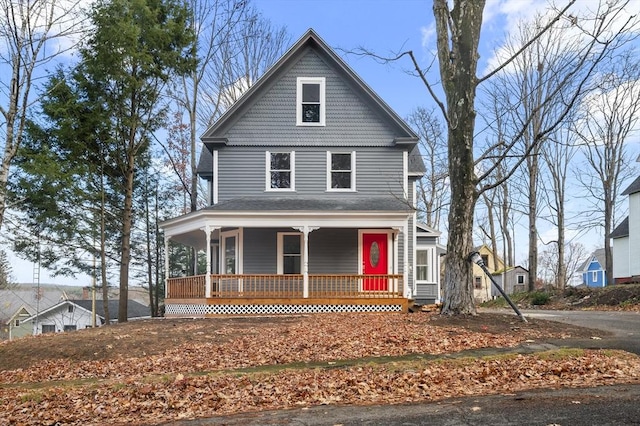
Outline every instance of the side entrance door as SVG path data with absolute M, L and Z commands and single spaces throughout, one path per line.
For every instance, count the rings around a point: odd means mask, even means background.
M 388 275 L 388 233 L 362 233 L 362 275 Z M 363 279 L 363 291 L 388 291 L 388 281 L 386 277 L 372 277 Z

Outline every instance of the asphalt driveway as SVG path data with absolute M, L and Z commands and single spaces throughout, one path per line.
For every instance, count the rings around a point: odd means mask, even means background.
M 640 355 L 640 312 L 598 311 L 564 311 L 542 310 L 526 310 L 522 312 L 525 317 L 537 318 L 565 323 L 610 332 L 611 336 L 600 340 L 586 339 L 571 339 L 571 341 L 551 340 L 549 342 L 560 346 L 569 346 L 593 349 L 620 349 Z

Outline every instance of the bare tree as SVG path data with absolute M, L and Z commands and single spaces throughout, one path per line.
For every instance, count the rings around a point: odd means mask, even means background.
M 4 76 L 0 82 L 0 138 L 4 144 L 3 153 L 0 162 L 0 229 L 3 223 L 7 206 L 6 191 L 12 163 L 21 144 L 28 114 L 34 102 L 33 87 L 39 77 L 38 72 L 58 57 L 74 47 L 73 37 L 78 31 L 78 14 L 80 1 L 42 0 L 0 0 L 0 72 Z
M 429 110 L 423 107 L 418 107 L 408 115 L 407 121 L 416 132 L 420 139 L 419 146 L 426 168 L 426 173 L 418 183 L 417 192 L 417 203 L 421 218 L 429 226 L 436 229 L 441 229 L 443 214 L 448 202 L 448 176 L 446 154 L 446 141 L 444 137 L 443 127 L 434 110 Z
M 583 71 L 575 69 L 575 51 L 580 49 L 583 37 L 570 28 L 551 27 L 544 35 L 537 37 L 535 41 L 513 61 L 508 71 L 498 75 L 493 87 L 500 85 L 503 89 L 496 91 L 504 97 L 501 103 L 510 126 L 508 135 L 512 140 L 521 135 L 520 146 L 516 148 L 520 155 L 525 155 L 522 191 L 523 211 L 528 216 L 528 237 L 529 291 L 533 290 L 537 275 L 538 245 L 540 241 L 537 223 L 540 217 L 548 216 L 552 222 L 559 222 L 558 248 L 562 252 L 564 245 L 564 194 L 568 162 L 571 156 L 560 137 L 571 110 L 565 101 L 581 91 L 580 86 L 585 82 Z M 544 26 L 544 18 L 540 14 L 530 22 L 520 24 L 518 34 L 509 41 L 502 53 L 513 55 Z M 550 182 L 552 186 L 547 186 L 555 196 L 551 203 L 544 199 L 546 192 L 541 190 L 544 182 Z M 563 256 L 559 256 L 560 274 L 564 275 Z M 549 206 L 549 211 L 545 212 L 544 206 Z M 565 115 L 563 122 L 557 120 Z M 543 133 L 544 129 L 555 129 Z M 545 171 L 544 165 L 550 166 Z M 564 283 L 562 275 L 559 280 Z
M 571 130 L 568 125 L 565 125 L 549 137 L 550 142 L 542 148 L 542 157 L 546 167 L 546 178 L 542 180 L 542 187 L 546 190 L 542 192 L 545 203 L 550 212 L 547 218 L 557 230 L 557 239 L 553 242 L 556 246 L 558 259 L 554 282 L 557 288 L 564 288 L 571 276 L 567 268 L 566 255 L 565 251 L 567 243 L 566 230 L 568 223 L 566 204 L 567 198 L 567 184 L 570 164 L 577 151 L 575 134 Z
M 585 146 L 586 167 L 582 167 L 578 177 L 589 195 L 588 199 L 595 202 L 591 226 L 602 226 L 604 237 L 605 263 L 607 283 L 613 283 L 613 270 L 611 240 L 610 235 L 616 223 L 616 207 L 619 203 L 618 194 L 625 180 L 633 175 L 634 171 L 625 147 L 629 137 L 640 119 L 640 67 L 636 53 L 631 50 L 612 62 L 613 70 L 601 76 L 597 90 L 582 104 L 583 117 L 576 123 L 575 131 Z
M 183 77 L 173 93 L 179 110 L 187 113 L 190 142 L 190 166 L 188 182 L 183 181 L 185 191 L 189 194 L 191 212 L 198 208 L 198 180 L 196 172 L 198 149 L 198 130 L 210 125 L 221 115 L 236 98 L 249 88 L 282 53 L 288 42 L 288 37 L 284 28 L 275 28 L 244 0 L 189 0 L 188 5 L 192 14 L 192 29 L 196 36 L 192 50 L 197 53 L 198 64 L 191 74 Z
M 633 18 L 625 19 L 621 26 L 617 18 L 624 17 L 625 2 L 608 2 L 597 9 L 594 16 L 566 15 L 574 0 L 558 12 L 513 54 L 504 60 L 501 65 L 483 77 L 477 77 L 478 46 L 483 17 L 484 1 L 454 1 L 451 10 L 446 0 L 435 0 L 433 8 L 437 39 L 437 52 L 442 87 L 445 95 L 445 102 L 441 101 L 411 51 L 398 56 L 409 55 L 418 73 L 443 113 L 448 127 L 448 163 L 451 188 L 447 253 L 445 268 L 443 314 L 476 314 L 468 255 L 473 247 L 472 234 L 475 204 L 482 192 L 498 186 L 502 181 L 488 179 L 494 175 L 496 166 L 487 167 L 478 177 L 475 172 L 476 163 L 495 154 L 495 146 L 476 157 L 474 150 L 475 120 L 475 98 L 478 85 L 506 69 L 552 27 L 559 26 L 567 31 L 574 26 L 578 29 L 582 42 L 567 65 L 565 77 L 552 92 L 547 94 L 538 104 L 541 108 L 552 102 L 560 103 L 565 109 L 556 115 L 556 120 L 538 127 L 526 149 L 518 151 L 537 114 L 534 110 L 524 124 L 501 149 L 502 156 L 520 155 L 520 158 L 502 180 L 508 179 L 542 141 L 559 126 L 581 95 L 586 83 L 592 75 L 596 67 L 619 42 L 629 26 L 636 23 Z M 571 82 L 575 88 L 571 93 L 564 93 L 563 89 Z
M 551 285 L 555 285 L 559 288 L 564 289 L 570 282 L 572 277 L 577 273 L 580 266 L 585 261 L 589 254 L 584 246 L 580 243 L 573 242 L 568 244 L 563 248 L 562 253 L 564 257 L 560 259 L 560 252 L 557 244 L 551 245 L 540 254 L 539 263 L 541 269 L 540 274 L 545 282 L 545 284 Z M 561 263 L 565 265 L 565 273 L 563 283 L 558 283 L 557 272 L 560 268 Z

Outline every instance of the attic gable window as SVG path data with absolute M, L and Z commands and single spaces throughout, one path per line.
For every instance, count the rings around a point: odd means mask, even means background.
M 297 84 L 296 121 L 297 126 L 325 126 L 325 77 L 297 77 Z
M 277 191 L 281 190 L 288 191 L 295 191 L 295 152 L 272 152 L 266 151 L 266 191 Z

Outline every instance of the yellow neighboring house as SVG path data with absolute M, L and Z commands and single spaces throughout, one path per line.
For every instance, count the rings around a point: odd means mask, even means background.
M 481 303 L 490 300 L 492 297 L 492 284 L 490 279 L 478 265 L 474 263 L 473 266 L 473 274 L 474 296 L 476 303 Z M 488 246 L 483 244 L 482 246 L 476 247 L 474 251 L 479 252 L 487 268 L 492 274 L 499 271 L 503 271 L 505 267 L 503 259 L 499 256 L 494 257 L 493 252 Z

